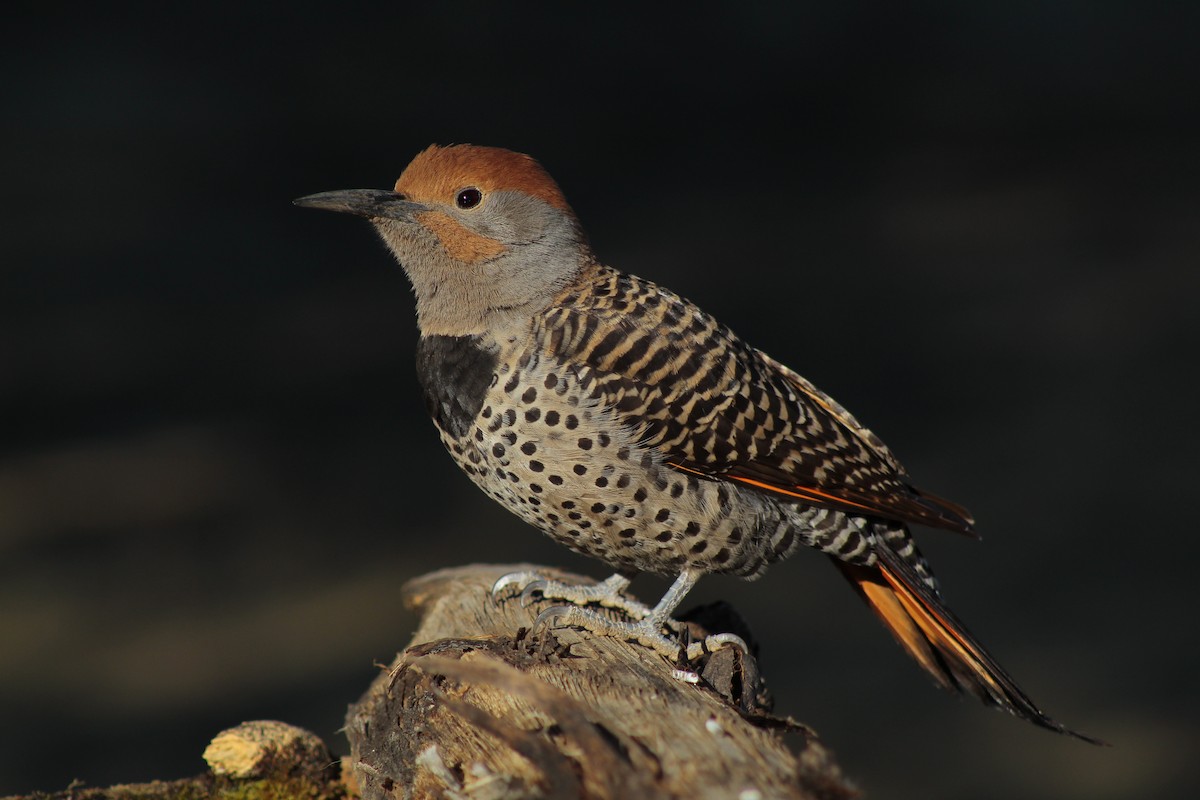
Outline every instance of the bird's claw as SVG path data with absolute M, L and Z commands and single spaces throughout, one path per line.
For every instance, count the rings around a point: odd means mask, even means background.
M 544 594 L 547 588 L 551 586 L 551 581 L 535 573 L 529 572 L 515 572 L 506 574 L 497 579 L 492 587 L 491 592 L 494 599 L 498 599 L 509 588 L 516 587 L 520 590 L 519 599 L 522 608 L 528 607 L 534 600 L 534 594 Z
M 491 592 L 493 598 L 498 598 L 508 587 L 517 586 L 524 593 L 524 588 L 531 583 L 546 582 L 541 576 L 531 572 L 512 572 L 501 576 L 495 582 L 492 587 Z
M 545 590 L 549 585 L 548 580 L 540 579 L 531 582 L 522 589 L 520 596 L 520 602 L 522 607 L 528 607 L 534 600 L 534 594 L 544 594 Z
M 497 600 L 504 590 L 514 586 L 519 587 L 522 607 L 527 607 L 538 593 L 545 600 L 562 600 L 574 605 L 583 606 L 593 604 L 620 611 L 630 618 L 636 620 L 648 617 L 652 610 L 643 604 L 622 594 L 630 580 L 618 574 L 595 584 L 578 585 L 547 578 L 535 572 L 518 572 L 504 575 L 493 584 L 492 595 Z
M 535 619 L 532 630 L 536 631 L 542 627 L 565 626 L 577 626 L 598 634 L 636 641 L 674 662 L 679 661 L 681 655 L 685 662 L 692 662 L 727 646 L 737 647 L 745 655 L 749 655 L 749 647 L 741 637 L 731 633 L 715 634 L 685 645 L 663 634 L 659 625 L 647 619 L 634 623 L 610 620 L 591 611 L 577 606 L 553 606 L 542 611 Z M 686 670 L 678 670 L 680 676 L 690 673 Z
M 497 598 L 509 588 L 519 586 L 521 607 L 528 607 L 538 594 L 544 599 L 566 600 L 569 605 L 556 605 L 543 609 L 534 620 L 531 633 L 543 628 L 576 626 L 597 634 L 634 641 L 655 651 L 674 664 L 680 661 L 693 662 L 726 646 L 734 646 L 749 655 L 749 648 L 743 639 L 732 633 L 713 634 L 699 641 L 689 642 L 663 634 L 664 626 L 676 634 L 684 633 L 685 627 L 675 620 L 655 615 L 655 610 L 622 595 L 620 591 L 628 581 L 616 575 L 604 582 L 590 586 L 576 586 L 551 580 L 532 572 L 516 572 L 503 575 L 493 584 L 492 595 Z M 611 619 L 585 606 L 592 603 L 623 612 L 634 621 L 620 621 Z M 685 670 L 676 670 L 678 679 L 695 682 L 696 674 Z
M 731 633 L 722 633 L 707 636 L 701 641 L 693 642 L 688 645 L 686 652 L 686 661 L 693 661 L 706 654 L 712 653 L 727 646 L 733 646 L 741 650 L 743 655 L 750 655 L 748 644 L 740 637 Z
M 554 622 L 567 619 L 571 616 L 571 612 L 577 610 L 577 607 L 569 606 L 552 606 L 542 611 L 535 619 L 531 631 L 535 632 L 544 626 L 548 628 L 553 626 Z

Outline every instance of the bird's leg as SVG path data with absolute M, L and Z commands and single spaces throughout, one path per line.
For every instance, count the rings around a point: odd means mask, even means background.
M 576 605 L 551 607 L 539 614 L 534 625 L 535 630 L 542 625 L 578 626 L 597 634 L 637 641 L 673 661 L 682 655 L 687 660 L 693 660 L 707 652 L 731 643 L 748 653 L 749 649 L 742 639 L 732 634 L 720 634 L 706 637 L 703 641 L 690 643 L 684 652 L 680 641 L 663 634 L 664 626 L 676 631 L 677 625 L 671 615 L 702 574 L 699 570 L 684 570 L 653 609 L 646 609 L 646 613 L 636 622 L 624 622 L 611 620 L 592 610 Z
M 631 581 L 631 577 L 619 572 L 601 582 L 590 585 L 575 585 L 549 579 L 536 572 L 527 571 L 506 574 L 498 579 L 492 587 L 492 595 L 496 597 L 513 585 L 521 590 L 521 601 L 523 606 L 529 605 L 536 593 L 546 599 L 563 600 L 579 606 L 594 604 L 619 610 L 634 620 L 640 620 L 650 615 L 653 609 L 622 594 Z

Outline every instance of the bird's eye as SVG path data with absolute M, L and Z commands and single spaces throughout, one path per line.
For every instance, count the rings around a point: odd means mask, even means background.
M 473 187 L 469 187 L 459 191 L 456 197 L 456 203 L 459 208 L 464 209 L 469 209 L 478 205 L 482 199 L 482 192 L 478 189 Z

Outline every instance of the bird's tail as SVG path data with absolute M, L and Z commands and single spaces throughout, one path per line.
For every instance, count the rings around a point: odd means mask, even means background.
M 1069 729 L 1044 714 L 964 626 L 942 603 L 935 593 L 900 556 L 884 545 L 877 549 L 878 561 L 872 566 L 856 565 L 833 559 L 855 589 L 913 659 L 942 686 L 950 690 L 973 694 L 986 704 L 1000 708 L 1041 727 L 1099 745 L 1107 743 Z

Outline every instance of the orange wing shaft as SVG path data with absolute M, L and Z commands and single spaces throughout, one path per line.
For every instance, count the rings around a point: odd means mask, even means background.
M 815 503 L 855 508 L 874 515 L 880 515 L 879 509 L 813 488 L 798 486 L 784 487 L 742 476 L 732 475 L 728 478 L 757 488 L 765 491 Z M 706 473 L 675 462 L 668 462 L 669 466 L 679 470 L 706 477 L 711 477 Z
M 763 490 L 812 502 L 847 507 L 852 507 L 874 515 L 880 515 L 879 509 L 813 488 L 798 486 L 784 488 L 742 476 L 731 476 L 733 480 L 753 486 Z
M 963 507 L 929 493 L 912 490 L 916 503 L 905 508 L 890 507 L 885 503 L 874 503 L 849 496 L 847 491 L 835 492 L 798 484 L 783 485 L 742 475 L 726 473 L 717 477 L 753 487 L 762 491 L 810 503 L 863 514 L 926 524 L 977 537 L 971 528 L 973 520 L 969 512 Z M 676 462 L 668 462 L 669 466 L 679 470 L 706 477 L 714 477 L 709 474 Z

